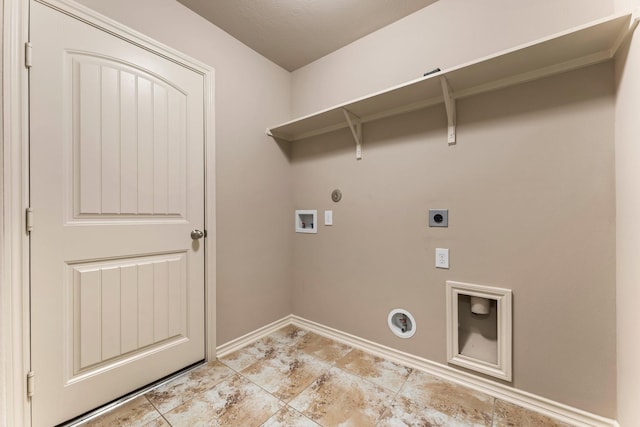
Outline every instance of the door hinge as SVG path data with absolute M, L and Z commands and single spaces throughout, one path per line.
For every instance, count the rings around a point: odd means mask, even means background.
M 29 371 L 27 374 L 27 397 L 30 398 L 34 396 L 35 388 L 34 380 L 35 375 L 33 371 Z
M 29 233 L 32 231 L 33 225 L 33 212 L 31 208 L 27 208 L 25 213 L 27 214 L 25 216 L 26 232 Z
M 32 46 L 31 42 L 26 42 L 25 45 L 25 67 L 29 69 L 32 65 Z

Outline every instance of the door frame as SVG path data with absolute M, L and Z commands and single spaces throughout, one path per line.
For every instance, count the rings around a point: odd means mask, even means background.
M 30 425 L 30 401 L 27 395 L 26 380 L 30 367 L 30 352 L 29 236 L 26 230 L 26 210 L 29 205 L 29 103 L 28 70 L 25 66 L 25 45 L 28 41 L 30 0 L 1 0 L 3 28 L 2 33 L 2 90 L 0 152 L 2 171 L 0 175 L 0 188 L 2 200 L 0 207 L 0 372 L 7 380 L 0 384 L 0 427 L 16 425 Z M 205 243 L 205 358 L 212 361 L 216 356 L 216 260 L 215 161 L 214 79 L 215 69 L 71 0 L 33 0 L 46 5 L 190 69 L 203 76 L 204 85 L 205 225 L 207 232 Z M 35 373 L 35 391 L 37 394 L 37 373 Z M 34 225 L 37 229 L 37 212 Z

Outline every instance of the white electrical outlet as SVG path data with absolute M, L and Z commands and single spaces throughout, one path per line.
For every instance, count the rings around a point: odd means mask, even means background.
M 435 267 L 438 268 L 448 269 L 449 267 L 449 249 L 441 248 L 436 248 L 435 253 Z

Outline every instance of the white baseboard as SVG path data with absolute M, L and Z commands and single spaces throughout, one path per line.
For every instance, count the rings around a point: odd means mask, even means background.
M 285 326 L 292 324 L 293 315 L 288 315 L 288 316 L 255 330 L 245 335 L 221 345 L 216 347 L 216 357 L 223 357 L 232 353 L 264 337 Z
M 617 421 L 603 417 L 511 387 L 480 377 L 410 354 L 352 335 L 294 315 L 290 315 L 234 340 L 217 347 L 217 356 L 222 357 L 264 337 L 278 329 L 290 324 L 397 363 L 415 369 L 419 370 L 492 396 L 563 422 L 580 427 L 620 427 Z

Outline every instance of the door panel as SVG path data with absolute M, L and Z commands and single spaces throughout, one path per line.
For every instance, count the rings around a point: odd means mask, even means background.
M 74 138 L 74 185 L 73 214 L 71 220 L 140 218 L 153 217 L 157 220 L 185 219 L 186 215 L 186 95 L 178 89 L 154 77 L 142 70 L 128 67 L 113 60 L 85 54 L 66 52 L 71 62 L 72 117 Z
M 73 355 L 67 377 L 70 381 L 148 351 L 157 351 L 163 347 L 176 345 L 187 339 L 186 272 L 187 252 L 171 254 L 128 258 L 104 261 L 92 261 L 68 264 L 67 303 L 73 316 L 68 316 L 71 323 L 68 327 L 73 333 L 66 344 L 68 353 Z
M 32 368 L 36 375 L 37 392 L 32 400 L 33 426 L 48 426 L 63 422 L 205 358 L 204 317 L 204 243 L 190 238 L 191 229 L 204 229 L 204 83 L 202 75 L 161 56 L 37 2 L 31 2 L 31 24 L 34 64 L 30 71 L 31 201 L 35 222 L 31 237 Z

